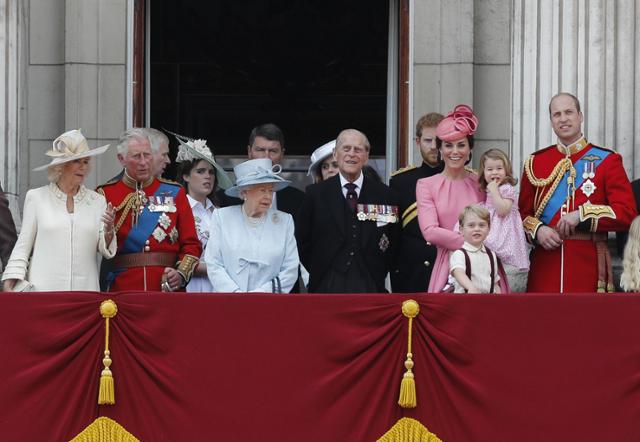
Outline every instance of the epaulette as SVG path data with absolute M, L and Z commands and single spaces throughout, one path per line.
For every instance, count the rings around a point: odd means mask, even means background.
M 551 149 L 557 149 L 557 145 L 552 145 L 550 146 L 549 146 L 531 153 L 531 155 L 537 155 L 547 151 Z
M 113 185 L 120 182 L 121 181 L 120 179 L 116 179 L 114 178 L 107 182 L 97 186 L 96 189 L 96 191 L 100 191 L 101 189 L 102 188 L 106 186 Z
M 595 148 L 612 153 L 619 153 L 612 149 L 600 146 L 594 145 L 592 143 L 591 147 L 594 148 Z
M 181 187 L 183 186 L 179 183 L 175 181 L 167 179 L 160 177 L 158 177 L 158 180 L 163 183 L 177 186 Z
M 392 172 L 390 176 L 392 177 L 417 168 L 417 166 L 412 165 L 408 165 L 408 166 L 401 168 L 393 172 Z

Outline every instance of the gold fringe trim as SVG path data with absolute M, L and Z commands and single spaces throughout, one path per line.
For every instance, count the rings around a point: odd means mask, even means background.
M 139 442 L 139 440 L 115 421 L 106 417 L 99 417 L 92 423 L 70 441 L 71 442 Z
M 418 421 L 411 418 L 403 417 L 386 432 L 377 442 L 444 442 L 433 433 L 432 433 L 423 425 Z
M 117 315 L 117 305 L 113 300 L 109 299 L 110 300 L 103 301 L 100 306 L 100 313 L 105 319 L 105 348 L 103 362 L 104 368 L 101 373 L 99 388 L 98 401 L 98 405 L 111 405 L 115 404 L 115 393 L 113 373 L 110 369 L 112 362 L 109 349 L 109 320 Z
M 404 374 L 401 383 L 398 404 L 404 408 L 415 408 L 417 405 L 415 378 L 414 374 L 412 370 L 414 366 L 412 350 L 412 322 L 419 312 L 419 306 L 417 302 L 413 300 L 405 300 L 402 305 L 402 313 L 409 319 L 408 324 L 408 343 L 407 358 L 404 364 L 407 371 Z

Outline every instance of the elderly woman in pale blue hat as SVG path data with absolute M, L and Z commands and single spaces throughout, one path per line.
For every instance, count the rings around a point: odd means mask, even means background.
M 210 226 L 214 211 L 218 209 L 219 205 L 217 198 L 217 192 L 218 188 L 226 189 L 232 186 L 232 182 L 222 167 L 218 165 L 206 141 L 202 139 L 193 139 L 174 134 L 179 143 L 179 148 L 176 158 L 178 165 L 176 180 L 185 188 L 188 200 L 194 217 L 197 235 L 205 252 L 210 235 Z M 186 292 L 212 292 L 213 288 L 207 274 L 207 269 L 202 257 L 186 287 Z
M 54 139 L 53 148 L 45 153 L 51 159 L 50 163 L 33 170 L 47 170 L 50 184 L 27 192 L 24 205 L 22 228 L 2 278 L 6 291 L 25 291 L 29 290 L 46 291 L 99 291 L 98 268 L 98 255 L 111 259 L 117 250 L 114 229 L 115 210 L 106 203 L 105 197 L 85 187 L 84 182 L 90 171 L 91 158 L 107 151 L 108 145 L 91 149 L 80 130 L 71 130 Z
M 293 288 L 298 276 L 299 259 L 294 234 L 294 225 L 291 215 L 272 208 L 273 194 L 291 184 L 279 175 L 282 168 L 278 165 L 273 165 L 270 158 L 248 160 L 234 167 L 236 185 L 224 191 L 228 196 L 239 197 L 243 200 L 242 204 L 216 210 L 213 215 L 209 241 L 204 257 L 209 277 L 215 292 L 252 292 L 287 293 Z

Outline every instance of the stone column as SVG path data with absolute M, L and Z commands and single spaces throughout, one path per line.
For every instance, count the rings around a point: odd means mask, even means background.
M 515 168 L 522 167 L 523 161 L 531 152 L 555 142 L 548 115 L 548 104 L 551 97 L 560 90 L 574 93 L 581 101 L 585 117 L 584 132 L 589 141 L 614 149 L 623 156 L 625 167 L 631 179 L 640 176 L 640 154 L 636 154 L 634 147 L 640 143 L 640 95 L 636 85 L 640 84 L 640 69 L 636 68 L 640 58 L 640 4 L 637 0 L 554 0 L 541 2 L 514 0 L 512 26 L 512 142 L 511 153 Z
M 19 167 L 20 147 L 23 143 L 23 113 L 20 107 L 24 105 L 21 86 L 25 83 L 25 74 L 24 65 L 26 56 L 27 40 L 24 34 L 25 30 L 26 11 L 25 2 L 18 0 L 0 0 L 0 180 L 9 200 L 10 207 L 16 219 L 16 224 L 19 225 L 19 197 L 21 185 Z
M 127 0 L 65 0 L 66 12 L 65 16 L 64 67 L 65 100 L 64 115 L 65 129 L 81 128 L 91 147 L 111 143 L 112 147 L 104 154 L 96 158 L 91 176 L 87 180 L 86 185 L 91 188 L 106 181 L 121 169 L 116 158 L 115 140 L 125 128 L 126 112 L 126 34 Z
M 414 2 L 413 21 L 414 30 L 413 53 L 413 103 L 411 127 L 415 127 L 417 121 L 424 113 L 436 111 L 445 113 L 459 103 L 473 104 L 474 25 L 474 2 L 470 0 L 421 0 Z M 415 147 L 415 143 L 411 143 L 408 158 L 413 165 L 421 163 L 420 154 Z

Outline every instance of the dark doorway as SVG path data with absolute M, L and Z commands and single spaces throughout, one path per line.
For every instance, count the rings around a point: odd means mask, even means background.
M 172 130 L 193 137 L 207 139 L 216 155 L 245 156 L 248 133 L 257 124 L 273 122 L 284 130 L 287 155 L 308 155 L 317 147 L 334 138 L 341 129 L 355 127 L 365 132 L 370 139 L 374 155 L 385 155 L 389 3 L 381 0 L 234 0 L 188 1 L 153 0 L 150 10 L 150 126 Z

